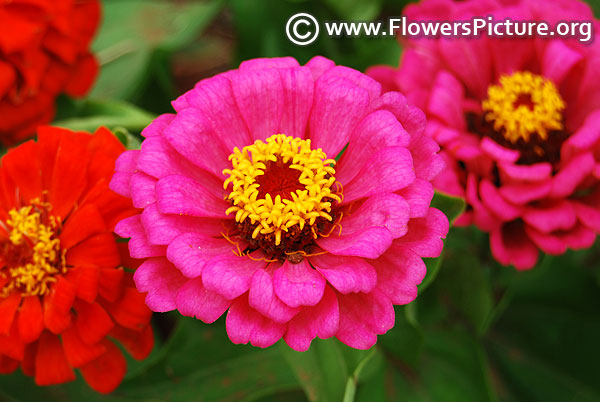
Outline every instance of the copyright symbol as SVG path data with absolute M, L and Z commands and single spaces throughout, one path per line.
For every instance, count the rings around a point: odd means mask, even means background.
M 311 15 L 307 13 L 298 13 L 289 18 L 286 25 L 286 34 L 289 40 L 295 44 L 301 46 L 305 46 L 315 41 L 319 34 L 319 25 L 316 19 Z

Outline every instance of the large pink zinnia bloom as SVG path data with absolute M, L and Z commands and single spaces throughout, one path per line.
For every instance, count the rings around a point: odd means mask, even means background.
M 307 350 L 315 337 L 326 338 L 334 336 L 354 348 L 369 348 L 394 325 L 394 305 L 412 302 L 426 271 L 422 258 L 439 256 L 449 224 L 443 213 L 429 206 L 434 192 L 430 180 L 444 167 L 435 142 L 423 134 L 425 122 L 423 113 L 394 91 L 381 95 L 381 85 L 365 75 L 318 56 L 302 67 L 292 58 L 249 60 L 239 68 L 199 82 L 196 87 L 173 102 L 176 113 L 162 115 L 143 131 L 145 139 L 140 150 L 126 152 L 119 158 L 110 188 L 133 199 L 134 206 L 144 210 L 138 215 L 121 221 L 115 232 L 130 238 L 129 247 L 132 257 L 146 259 L 136 272 L 135 281 L 139 291 L 148 292 L 146 302 L 156 312 L 175 310 L 211 324 L 227 311 L 226 328 L 233 343 L 247 343 L 266 348 L 282 338 L 295 350 Z M 333 160 L 348 145 L 333 173 Z M 274 150 L 261 166 L 252 164 Z
M 428 119 L 427 133 L 441 145 L 444 157 L 449 167 L 435 181 L 436 188 L 465 198 L 469 207 L 458 223 L 463 224 L 475 223 L 479 228 L 489 233 L 492 252 L 496 259 L 505 265 L 512 264 L 520 270 L 535 266 L 539 249 L 550 254 L 563 254 L 567 248 L 578 249 L 591 247 L 600 228 L 600 106 L 600 42 L 583 43 L 574 38 L 548 39 L 537 37 L 523 39 L 491 38 L 484 35 L 478 38 L 412 39 L 404 41 L 406 46 L 399 70 L 376 66 L 367 73 L 383 83 L 387 89 L 403 91 L 411 102 L 424 110 Z M 559 21 L 593 21 L 596 33 L 599 27 L 588 5 L 576 0 L 530 0 L 510 1 L 492 0 L 455 2 L 448 0 L 429 0 L 407 7 L 406 14 L 411 20 L 469 20 L 475 16 L 493 15 L 496 20 L 545 21 L 552 26 Z M 531 87 L 520 86 L 524 82 Z

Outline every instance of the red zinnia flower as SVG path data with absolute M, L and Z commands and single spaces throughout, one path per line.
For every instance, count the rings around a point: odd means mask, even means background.
M 38 129 L 38 142 L 29 141 L 11 150 L 3 157 L 0 167 L 0 347 L 0 373 L 12 373 L 19 365 L 25 374 L 35 377 L 36 385 L 50 385 L 75 380 L 73 368 L 78 368 L 89 385 L 98 392 L 111 392 L 121 381 L 126 371 L 126 362 L 120 350 L 108 337 L 118 340 L 135 359 L 146 358 L 153 346 L 153 333 L 149 323 L 151 313 L 144 303 L 144 297 L 135 290 L 131 274 L 123 269 L 118 245 L 112 231 L 117 221 L 135 213 L 129 200 L 109 190 L 108 186 L 116 159 L 125 149 L 107 129 L 100 129 L 93 135 L 48 127 Z
M 72 96 L 83 96 L 91 86 L 97 73 L 97 63 L 88 48 L 98 24 L 100 12 L 98 0 L 79 0 L 75 1 L 55 0 L 0 0 L 0 142 L 5 145 L 10 145 L 32 136 L 38 125 L 48 123 L 54 115 L 54 100 L 61 92 Z

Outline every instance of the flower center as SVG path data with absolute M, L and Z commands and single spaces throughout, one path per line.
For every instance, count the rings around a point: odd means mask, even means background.
M 52 283 L 56 282 L 56 276 L 66 272 L 65 251 L 60 249 L 60 242 L 56 234 L 61 224 L 56 217 L 48 215 L 50 204 L 41 202 L 36 199 L 29 205 L 18 209 L 14 208 L 8 212 L 9 217 L 5 223 L 0 224 L 6 232 L 6 237 L 0 245 L 0 250 L 3 263 L 0 269 L 0 297 L 6 297 L 14 291 L 18 291 L 24 296 L 43 295 L 48 292 Z
M 504 75 L 500 77 L 500 85 L 491 85 L 488 89 L 488 98 L 482 102 L 482 106 L 486 121 L 493 124 L 494 130 L 502 133 L 505 139 L 514 144 L 520 139 L 529 142 L 532 136 L 536 135 L 543 140 L 548 140 L 549 131 L 563 130 L 563 112 L 565 105 L 555 85 L 549 80 L 541 76 L 527 72 L 517 72 L 511 75 Z
M 222 172 L 229 177 L 224 181 L 224 188 L 231 190 L 227 198 L 232 206 L 226 210 L 226 214 L 235 214 L 235 221 L 241 237 L 248 242 L 252 249 L 261 249 L 270 257 L 278 259 L 297 252 L 305 253 L 307 248 L 316 238 L 329 232 L 336 219 L 334 204 L 341 201 L 341 192 L 334 189 L 335 161 L 327 158 L 326 154 L 320 149 L 311 149 L 311 142 L 282 134 L 276 134 L 263 141 L 257 140 L 254 144 L 244 147 L 241 151 L 236 147 L 229 158 L 232 163 L 232 169 L 226 169 Z

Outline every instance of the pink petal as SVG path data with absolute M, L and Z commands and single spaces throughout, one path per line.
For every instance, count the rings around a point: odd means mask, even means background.
M 493 159 L 499 162 L 515 163 L 519 159 L 520 155 L 519 151 L 507 148 L 490 139 L 489 137 L 484 137 L 481 141 L 480 146 L 483 151 L 489 156 Z
M 452 73 L 458 76 L 469 92 L 479 99 L 484 99 L 487 93 L 487 88 L 491 81 L 491 60 L 487 40 L 485 37 L 481 37 L 476 40 L 458 40 L 455 38 L 443 39 L 439 40 L 439 50 L 446 64 L 452 71 Z
M 409 104 L 404 96 L 398 92 L 388 92 L 376 99 L 370 107 L 374 110 L 387 110 L 394 114 L 407 132 L 411 135 L 412 141 L 418 141 L 424 132 L 426 119 L 425 115 L 421 109 Z
M 408 202 L 410 209 L 410 218 L 421 217 L 426 215 L 434 195 L 434 188 L 430 181 L 428 181 L 417 177 L 413 183 L 397 192 L 400 195 Z
M 567 46 L 563 40 L 552 40 L 545 48 L 544 54 L 542 60 L 542 75 L 551 80 L 558 86 L 560 86 L 564 78 L 569 72 L 583 57 L 580 53 Z
M 141 220 L 141 215 L 137 214 L 128 218 L 124 219 L 117 224 L 114 231 L 123 238 L 130 238 L 128 246 L 131 257 L 136 258 L 143 258 L 164 256 L 166 251 L 165 247 L 150 244 L 146 236 Z
M 212 323 L 222 316 L 224 312 L 228 309 L 231 304 L 231 300 L 227 300 L 220 295 L 208 290 L 203 286 L 201 278 L 196 278 L 187 281 L 178 291 L 176 295 L 176 301 L 177 309 L 182 315 L 199 319 L 208 324 Z
M 446 165 L 442 157 L 438 154 L 439 146 L 433 139 L 423 135 L 419 140 L 414 140 L 411 146 L 411 151 L 413 159 L 413 163 L 416 177 L 430 181 L 440 173 L 446 166 Z
M 572 229 L 562 233 L 558 236 L 566 243 L 567 247 L 574 250 L 587 249 L 591 247 L 594 243 L 596 238 L 596 233 L 591 229 L 583 224 L 579 223 Z
M 290 68 L 299 67 L 299 63 L 292 57 L 278 57 L 274 58 L 258 58 L 244 61 L 240 64 L 239 69 L 242 70 L 254 70 L 275 68 L 278 69 L 285 69 Z
M 336 66 L 327 70 L 322 76 L 325 77 L 336 76 L 350 81 L 357 86 L 366 90 L 369 94 L 370 99 L 373 100 L 380 96 L 381 92 L 381 85 L 377 81 L 365 74 L 354 69 L 344 66 Z
M 163 214 L 158 211 L 156 204 L 151 204 L 144 209 L 141 218 L 142 223 L 147 236 L 151 244 L 162 245 L 167 245 L 179 235 L 190 232 L 205 234 L 209 236 L 219 235 L 223 230 L 222 221 L 218 219 L 204 218 Z
M 299 138 L 304 138 L 313 102 L 314 83 L 312 75 L 309 68 L 292 68 L 279 70 L 280 77 L 283 87 L 283 109 L 279 126 L 276 132 Z
M 146 138 L 161 136 L 163 131 L 170 123 L 174 119 L 176 115 L 174 114 L 163 114 L 154 119 L 150 125 L 143 129 L 141 135 Z
M 167 257 L 186 277 L 195 278 L 201 275 L 204 266 L 217 256 L 232 254 L 232 251 L 236 251 L 234 246 L 223 238 L 217 238 L 198 233 L 184 233 L 173 240 L 169 245 L 166 252 Z
M 131 197 L 134 208 L 143 208 L 155 202 L 156 202 L 155 192 L 155 188 L 157 181 L 155 178 L 142 172 L 135 172 L 131 177 L 130 182 L 130 186 L 134 191 L 131 192 Z
M 146 299 L 146 303 L 151 310 L 158 312 L 164 312 L 172 310 L 176 308 L 176 295 L 178 290 L 186 283 L 187 279 L 169 262 L 164 258 L 152 258 L 147 260 L 138 267 L 134 274 L 134 281 L 139 292 L 148 292 Z
M 329 158 L 335 158 L 349 141 L 352 132 L 362 119 L 366 112 L 370 101 L 368 92 L 346 80 L 336 76 L 324 76 L 316 81 L 315 88 L 314 101 L 309 124 L 310 138 L 314 149 L 321 148 Z
M 410 185 L 415 179 L 415 174 L 412 157 L 410 151 L 403 147 L 389 147 L 381 150 L 373 155 L 361 168 L 357 176 L 349 183 L 344 187 L 344 198 L 343 202 L 347 203 L 364 197 L 368 197 L 376 194 L 394 192 Z
M 350 138 L 349 144 L 342 158 L 336 168 L 336 179 L 345 185 L 358 174 L 360 168 L 378 151 L 385 148 L 395 146 L 407 146 L 410 141 L 410 136 L 404 129 L 393 114 L 387 111 L 381 110 L 367 115 L 353 132 Z
M 271 273 L 263 269 L 259 269 L 254 274 L 251 282 L 248 300 L 249 306 L 253 308 L 261 314 L 268 318 L 280 323 L 286 323 L 302 309 L 290 307 L 281 301 L 274 292 L 273 285 L 273 278 Z
M 507 177 L 503 180 L 532 181 L 541 181 L 549 179 L 552 173 L 552 167 L 550 163 L 546 162 L 529 165 L 518 165 L 511 163 L 501 162 L 497 164 L 501 173 Z
M 464 96 L 464 89 L 462 84 L 451 74 L 446 71 L 440 71 L 435 77 L 427 110 L 429 115 L 436 117 L 450 127 L 463 131 L 467 128 L 464 116 L 464 112 L 461 107 Z
M 189 91 L 174 102 L 173 103 L 176 110 L 182 110 L 188 107 L 192 107 L 212 123 L 212 129 L 219 141 L 223 143 L 225 150 L 231 153 L 235 147 L 243 147 L 252 143 L 251 136 L 241 114 L 233 93 L 232 85 L 227 74 L 228 73 L 200 81 L 193 90 Z
M 368 263 L 365 259 L 356 257 L 342 257 L 331 254 L 322 255 L 310 257 L 310 262 L 325 278 L 329 284 L 342 294 L 364 292 L 369 292 L 374 288 L 377 283 L 378 277 L 376 272 L 372 265 Z
M 485 179 L 480 182 L 479 191 L 482 203 L 493 213 L 504 221 L 512 221 L 521 215 L 521 209 L 511 204 L 502 197 L 495 186 L 488 180 Z
M 426 266 L 422 259 L 416 253 L 405 247 L 393 245 L 382 257 L 372 262 L 376 269 L 378 281 L 377 289 L 387 296 L 393 304 L 402 305 L 410 303 L 417 297 L 418 285 L 422 282 L 426 274 Z
M 338 236 L 334 234 L 327 238 L 321 237 L 316 242 L 320 247 L 329 252 L 336 255 L 355 256 L 369 258 L 378 258 L 381 254 L 385 252 L 392 242 L 392 235 L 386 228 L 380 227 L 372 227 L 347 235 Z
M 428 214 L 422 218 L 414 218 L 409 221 L 408 228 L 408 233 L 403 237 L 394 240 L 394 247 L 403 247 L 411 250 L 421 257 L 429 257 L 434 258 L 439 256 L 443 248 L 443 241 L 449 229 L 449 223 L 445 214 L 437 209 L 433 208 L 429 208 Z
M 532 201 L 542 199 L 547 196 L 548 196 L 552 188 L 552 181 L 544 181 L 539 183 L 517 182 L 504 185 L 499 189 L 500 193 L 505 199 L 514 204 L 521 205 L 526 204 Z
M 273 289 L 278 298 L 290 307 L 309 306 L 315 306 L 322 298 L 326 282 L 323 276 L 316 270 L 310 266 L 306 258 L 298 264 L 293 264 L 286 260 L 282 265 L 273 272 Z
M 552 187 L 551 196 L 558 198 L 567 196 L 572 194 L 585 178 L 593 171 L 595 164 L 595 160 L 592 152 L 585 152 L 569 161 L 552 179 Z
M 501 263 L 505 265 L 513 264 L 519 270 L 532 269 L 535 265 L 538 258 L 538 250 L 536 246 L 525 233 L 523 227 L 523 223 L 510 223 L 498 229 L 490 232 L 490 242 L 491 250 L 495 258 Z
M 340 313 L 339 326 L 336 336 L 340 341 L 349 346 L 356 349 L 368 349 L 376 343 L 377 339 L 377 335 L 383 334 L 393 327 L 395 319 L 394 310 L 392 303 L 384 294 L 376 290 L 367 294 L 363 293 L 343 295 L 338 296 L 339 309 Z
M 542 232 L 547 233 L 557 230 L 565 229 L 570 229 L 576 224 L 577 220 L 574 207 L 570 201 L 563 200 L 552 202 L 548 202 L 543 205 L 525 207 L 525 209 L 522 217 L 525 222 L 538 230 Z
M 226 329 L 231 341 L 236 344 L 245 344 L 250 343 L 254 346 L 264 348 L 271 346 L 281 338 L 285 331 L 285 324 L 277 323 L 265 317 L 251 308 L 245 298 L 241 298 L 233 302 L 228 312 L 226 320 Z
M 118 158 L 115 163 L 115 172 L 109 185 L 110 189 L 117 193 L 126 197 L 130 197 L 130 182 L 131 176 L 137 167 L 137 162 L 139 155 L 139 150 L 124 151 Z
M 562 239 L 556 236 L 551 233 L 543 233 L 538 231 L 531 226 L 525 225 L 525 231 L 527 235 L 540 249 L 548 254 L 553 255 L 560 255 L 566 252 L 567 246 L 566 242 Z
M 172 175 L 160 179 L 156 185 L 156 193 L 158 209 L 162 213 L 194 216 L 199 217 L 227 218 L 225 212 L 229 205 L 222 197 L 217 197 L 204 185 L 186 176 Z
M 407 233 L 408 228 L 407 225 L 410 218 L 410 207 L 404 198 L 396 194 L 389 193 L 375 195 L 369 198 L 357 209 L 348 216 L 343 218 L 341 222 L 343 228 L 342 235 L 351 234 L 365 229 L 365 228 L 378 226 L 387 228 L 394 238 L 400 237 Z
M 575 208 L 576 213 L 580 222 L 585 225 L 597 232 L 600 233 L 600 209 L 598 205 L 593 206 L 582 202 L 574 202 L 573 205 Z
M 203 285 L 209 290 L 216 292 L 226 298 L 231 300 L 236 298 L 247 292 L 250 287 L 253 273 L 267 265 L 262 261 L 255 261 L 245 256 L 242 257 L 234 255 L 225 255 L 215 258 L 208 264 L 204 266 L 202 274 Z
M 265 69 L 261 70 L 235 71 L 230 77 L 233 93 L 237 104 L 253 140 L 263 140 L 272 135 L 277 133 L 280 124 L 283 108 L 283 87 L 279 72 L 274 69 Z
M 600 125 L 600 110 L 596 110 L 588 115 L 583 125 L 573 134 L 566 140 L 561 151 L 561 156 L 563 160 L 568 160 L 578 153 L 589 149 L 600 140 L 600 130 L 597 129 Z
M 316 80 L 321 76 L 328 70 L 334 67 L 336 65 L 333 61 L 321 56 L 315 56 L 310 60 L 306 63 L 306 67 L 309 67 L 313 76 L 313 79 Z
M 366 74 L 377 81 L 382 85 L 382 91 L 385 92 L 398 90 L 398 86 L 395 78 L 397 74 L 397 69 L 390 66 L 382 65 L 378 65 L 374 66 L 371 66 L 366 69 L 365 74 Z
M 339 311 L 337 298 L 335 292 L 328 287 L 326 287 L 321 301 L 316 305 L 312 307 L 304 307 L 299 314 L 294 317 L 288 324 L 288 328 L 284 336 L 285 342 L 293 349 L 300 352 L 308 350 L 313 339 L 318 336 L 319 338 L 324 339 L 334 336 L 338 329 L 339 319 Z
M 178 112 L 177 116 L 163 132 L 164 137 L 179 154 L 198 167 L 206 170 L 212 173 L 217 177 L 222 177 L 222 170 L 229 167 L 228 157 L 231 151 L 227 149 L 219 140 L 218 135 L 213 131 L 211 122 L 198 109 L 188 108 Z M 240 147 L 247 144 L 239 144 Z

